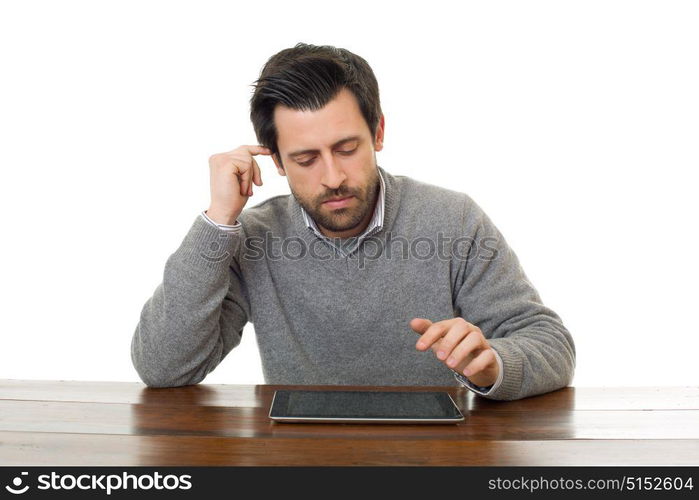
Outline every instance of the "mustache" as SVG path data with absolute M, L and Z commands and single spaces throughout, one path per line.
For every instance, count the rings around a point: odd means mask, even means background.
M 344 198 L 350 196 L 354 196 L 361 200 L 360 193 L 356 190 L 345 188 L 341 188 L 328 193 L 323 196 L 319 198 L 318 205 L 319 205 L 331 199 Z

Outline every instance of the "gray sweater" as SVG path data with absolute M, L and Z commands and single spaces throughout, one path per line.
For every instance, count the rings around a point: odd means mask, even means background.
M 239 343 L 244 325 L 253 322 L 266 383 L 272 384 L 373 385 L 458 385 L 452 371 L 431 353 L 415 350 L 418 335 L 408 325 L 415 316 L 437 321 L 460 316 L 480 328 L 503 362 L 502 383 L 484 397 L 500 400 L 517 399 L 565 387 L 572 379 L 575 363 L 574 341 L 556 313 L 544 305 L 504 238 L 485 213 L 468 195 L 389 173 L 378 167 L 385 182 L 384 226 L 346 255 L 315 235 L 304 223 L 301 207 L 292 195 L 277 196 L 242 211 L 238 219 L 243 229 L 233 234 L 213 226 L 198 216 L 178 249 L 167 260 L 162 282 L 144 306 L 131 343 L 132 360 L 141 379 L 149 386 L 164 387 L 199 383 Z

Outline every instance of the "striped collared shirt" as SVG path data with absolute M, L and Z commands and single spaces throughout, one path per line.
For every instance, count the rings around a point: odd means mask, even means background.
M 301 212 L 306 226 L 313 231 L 316 236 L 322 239 L 335 248 L 342 256 L 346 256 L 352 253 L 364 239 L 378 231 L 383 227 L 385 202 L 385 186 L 383 177 L 380 171 L 378 171 L 380 182 L 379 196 L 375 207 L 373 216 L 367 227 L 360 235 L 342 240 L 339 238 L 330 238 L 322 234 L 314 221 L 302 207 Z

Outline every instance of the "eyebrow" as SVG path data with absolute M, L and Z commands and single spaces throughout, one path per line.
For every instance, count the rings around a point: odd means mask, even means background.
M 292 152 L 287 155 L 287 157 L 291 158 L 305 154 L 316 154 L 321 151 L 317 149 L 307 149 L 305 150 L 301 150 Z M 349 136 L 339 140 L 332 145 L 332 148 L 335 148 L 349 142 L 357 140 L 358 141 L 361 137 L 357 135 Z

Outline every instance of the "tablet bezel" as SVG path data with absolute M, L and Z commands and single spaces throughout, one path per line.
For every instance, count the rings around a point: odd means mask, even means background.
M 268 416 L 272 421 L 282 423 L 385 423 L 392 424 L 396 423 L 405 424 L 451 424 L 463 422 L 465 418 L 460 409 L 448 392 L 444 391 L 376 391 L 338 390 L 316 390 L 314 391 L 302 389 L 281 389 L 274 392 Z M 391 417 L 387 418 L 365 417 L 318 417 L 296 416 L 272 415 L 275 408 L 275 402 L 279 393 L 295 393 L 293 392 L 348 393 L 370 392 L 375 393 L 398 393 L 425 394 L 423 393 L 446 395 L 448 403 L 454 409 L 456 414 L 454 417 L 432 418 L 404 417 Z

